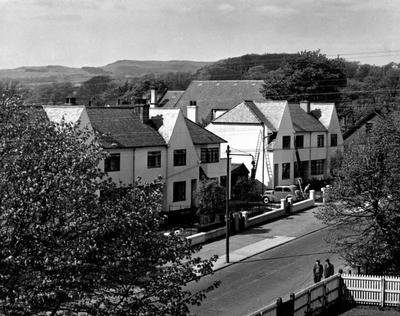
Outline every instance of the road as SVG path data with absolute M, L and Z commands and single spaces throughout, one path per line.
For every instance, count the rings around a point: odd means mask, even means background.
M 338 269 L 344 267 L 337 254 L 328 252 L 330 248 L 325 239 L 329 232 L 329 227 L 297 239 L 286 244 L 220 270 L 209 276 L 204 277 L 197 283 L 192 283 L 187 287 L 191 290 L 197 290 L 205 288 L 217 280 L 223 281 L 220 287 L 209 293 L 200 306 L 191 307 L 191 312 L 195 315 L 219 316 L 228 315 L 244 315 L 257 310 L 269 304 L 279 297 L 286 297 L 292 292 L 296 292 L 312 283 L 312 268 L 316 259 L 320 259 L 322 263 L 328 257 L 335 266 L 335 274 Z

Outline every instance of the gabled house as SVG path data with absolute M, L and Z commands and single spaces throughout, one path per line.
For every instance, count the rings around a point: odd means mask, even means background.
M 256 179 L 265 187 L 273 188 L 278 185 L 287 185 L 295 183 L 296 178 L 308 179 L 329 177 L 330 171 L 330 164 L 333 157 L 343 150 L 343 141 L 340 130 L 339 122 L 334 104 L 311 104 L 307 102 L 299 104 L 290 104 L 285 101 L 267 101 L 263 102 L 243 101 L 229 111 L 212 121 L 206 128 L 221 137 L 226 139 L 231 148 L 233 162 L 243 162 L 249 170 L 253 169 Z M 225 152 L 226 146 L 222 147 L 222 152 Z
M 111 154 L 99 166 L 105 170 L 115 183 L 132 184 L 139 179 L 143 183 L 152 182 L 160 176 L 165 185 L 164 198 L 164 210 L 169 211 L 194 207 L 196 203 L 194 198 L 201 173 L 210 178 L 214 177 L 218 179 L 226 174 L 226 169 L 219 159 L 220 145 L 224 140 L 199 126 L 189 128 L 187 121 L 179 109 L 169 109 L 149 108 L 148 103 L 143 105 L 116 107 L 55 106 L 47 106 L 43 107 L 49 119 L 58 122 L 62 119 L 71 122 L 79 122 L 79 126 L 96 132 L 96 140 Z M 218 157 L 209 169 L 201 160 L 201 148 L 210 147 L 218 148 Z
M 203 125 L 208 123 L 220 115 L 233 108 L 243 100 L 252 100 L 256 102 L 266 101 L 261 92 L 264 84 L 264 80 L 207 80 L 199 81 L 197 80 L 192 82 L 180 97 L 178 101 L 174 103 L 169 103 L 164 107 L 171 108 L 180 108 L 183 112 L 184 116 L 195 122 Z

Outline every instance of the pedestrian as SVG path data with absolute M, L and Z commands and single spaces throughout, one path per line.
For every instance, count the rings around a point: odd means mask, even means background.
M 320 260 L 316 260 L 316 262 L 313 268 L 314 283 L 315 283 L 319 282 L 322 278 L 323 274 L 323 267 L 321 263 L 320 264 Z
M 334 273 L 334 265 L 331 263 L 329 259 L 324 260 L 326 261 L 324 269 L 324 277 L 327 278 L 333 275 Z

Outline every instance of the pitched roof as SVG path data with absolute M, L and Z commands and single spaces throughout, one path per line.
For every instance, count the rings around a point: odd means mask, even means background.
M 198 121 L 206 120 L 210 121 L 212 117 L 211 114 L 212 109 L 224 109 L 229 110 L 231 109 L 244 100 L 265 101 L 265 99 L 260 91 L 263 88 L 264 80 L 208 80 L 204 81 L 192 81 L 189 86 L 180 98 L 178 102 L 174 105 L 168 107 L 181 108 L 186 117 L 186 106 L 190 105 L 190 101 L 196 101 L 198 108 Z
M 209 131 L 197 124 L 186 118 L 185 117 L 186 124 L 187 126 L 193 142 L 195 145 L 208 144 L 213 144 L 226 143 L 226 141 L 213 133 Z
M 380 113 L 375 110 L 373 110 L 371 111 L 362 117 L 357 121 L 356 121 L 354 125 L 350 127 L 347 131 L 342 134 L 344 140 L 348 138 L 352 135 L 360 128 L 366 123 L 372 119 L 376 116 L 380 116 Z
M 268 129 L 274 132 L 278 130 L 279 128 L 283 113 L 287 103 L 286 101 L 268 101 L 260 102 L 244 101 L 236 106 L 231 110 L 223 114 L 217 118 L 212 122 L 217 124 L 222 123 L 251 123 L 255 124 L 264 123 Z
M 180 91 L 174 90 L 176 91 L 170 90 L 168 90 L 163 96 L 159 102 L 159 106 L 162 107 L 170 108 L 175 106 L 175 105 L 179 100 L 181 98 L 185 91 Z
M 54 122 L 59 123 L 63 120 L 68 123 L 76 123 L 80 118 L 84 110 L 84 106 L 82 105 L 66 106 L 59 105 L 61 106 L 43 105 L 43 108 L 47 115 L 50 121 Z
M 99 139 L 102 146 L 106 148 L 125 147 L 141 147 L 164 146 L 166 145 L 165 141 L 157 131 L 150 125 L 142 123 L 139 118 L 135 115 L 132 107 L 87 107 L 86 109 L 93 129 L 100 134 Z
M 306 113 L 300 106 L 299 104 L 289 104 L 289 111 L 291 118 L 293 127 L 296 132 L 322 132 L 327 130 L 323 124 L 315 117 L 311 114 Z

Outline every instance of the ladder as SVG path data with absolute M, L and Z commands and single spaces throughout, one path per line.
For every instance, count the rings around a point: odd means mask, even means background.
M 257 142 L 257 145 L 255 155 L 255 173 L 257 169 L 259 160 L 260 160 L 260 157 L 263 145 L 263 132 L 261 131 L 260 131 Z M 265 144 L 265 164 L 267 172 L 268 178 L 271 179 L 273 174 L 272 169 L 267 150 L 267 146 L 268 146 L 267 142 L 264 142 Z
M 255 176 L 259 160 L 260 156 L 260 154 L 262 147 L 262 131 L 259 132 L 256 149 L 254 160 L 255 158 L 254 171 L 254 176 Z

